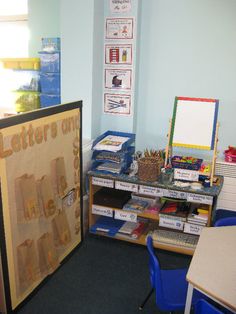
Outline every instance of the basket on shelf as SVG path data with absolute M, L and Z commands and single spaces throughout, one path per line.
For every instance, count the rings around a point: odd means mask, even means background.
M 139 180 L 144 181 L 152 181 L 150 182 L 156 181 L 158 176 L 160 175 L 161 167 L 163 167 L 164 163 L 164 160 L 160 158 L 150 157 L 143 157 L 138 160 L 138 176 Z

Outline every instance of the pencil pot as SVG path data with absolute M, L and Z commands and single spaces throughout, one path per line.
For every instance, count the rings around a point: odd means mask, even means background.
M 164 163 L 165 162 L 161 159 L 156 158 L 152 157 L 143 157 L 138 160 L 138 179 L 144 181 L 156 181 L 158 176 L 160 175 L 160 170 Z

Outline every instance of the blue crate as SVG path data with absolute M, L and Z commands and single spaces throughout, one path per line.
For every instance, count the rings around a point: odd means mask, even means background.
M 40 74 L 40 78 L 41 92 L 47 94 L 60 95 L 60 74 L 58 73 L 47 73 L 41 72 Z
M 50 52 L 39 52 L 40 64 L 41 72 L 54 72 L 59 73 L 60 71 L 60 53 L 58 52 L 48 53 Z
M 44 51 L 51 52 L 60 51 L 60 38 L 56 37 L 54 38 L 42 38 L 42 50 Z
M 60 95 L 44 94 L 40 94 L 40 107 L 42 108 L 56 105 L 61 104 L 61 99 Z

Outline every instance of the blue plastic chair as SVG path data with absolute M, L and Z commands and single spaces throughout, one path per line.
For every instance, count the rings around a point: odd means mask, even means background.
M 194 314 L 223 314 L 225 313 L 221 311 L 211 304 L 205 300 L 203 299 L 202 299 L 198 301 L 194 309 Z
M 214 224 L 214 227 L 228 226 L 232 226 L 236 225 L 236 217 L 224 217 L 226 218 L 221 218 L 217 220 Z
M 186 276 L 188 269 L 178 269 L 164 270 L 160 269 L 160 266 L 157 258 L 154 252 L 153 245 L 153 241 L 151 236 L 148 236 L 147 241 L 147 247 L 149 254 L 149 264 L 150 276 L 151 284 L 152 288 L 148 295 L 143 302 L 139 307 L 141 311 L 150 297 L 155 290 L 156 303 L 159 310 L 164 311 L 171 311 L 184 310 L 186 301 L 187 292 L 188 284 L 186 280 Z M 199 292 L 194 290 L 192 301 L 192 305 L 195 305 L 198 300 L 205 297 Z

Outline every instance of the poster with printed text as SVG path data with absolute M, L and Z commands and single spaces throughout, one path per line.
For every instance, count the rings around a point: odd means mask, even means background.
M 105 45 L 105 64 L 124 64 L 131 65 L 132 63 L 132 45 L 130 44 L 124 45 L 126 44 L 122 44 L 112 45 L 109 44 Z
M 131 9 L 131 0 L 110 0 L 110 7 L 111 13 L 126 13 L 130 11 Z
M 107 18 L 106 21 L 106 39 L 133 39 L 134 34 L 133 33 L 133 28 L 134 22 L 133 18 Z
M 132 70 L 128 69 L 105 69 L 105 88 L 109 89 L 120 90 L 130 90 L 131 88 L 131 82 L 132 74 Z
M 131 113 L 131 95 L 129 94 L 115 94 L 105 93 L 104 96 L 104 113 L 110 114 L 123 115 L 130 115 Z

